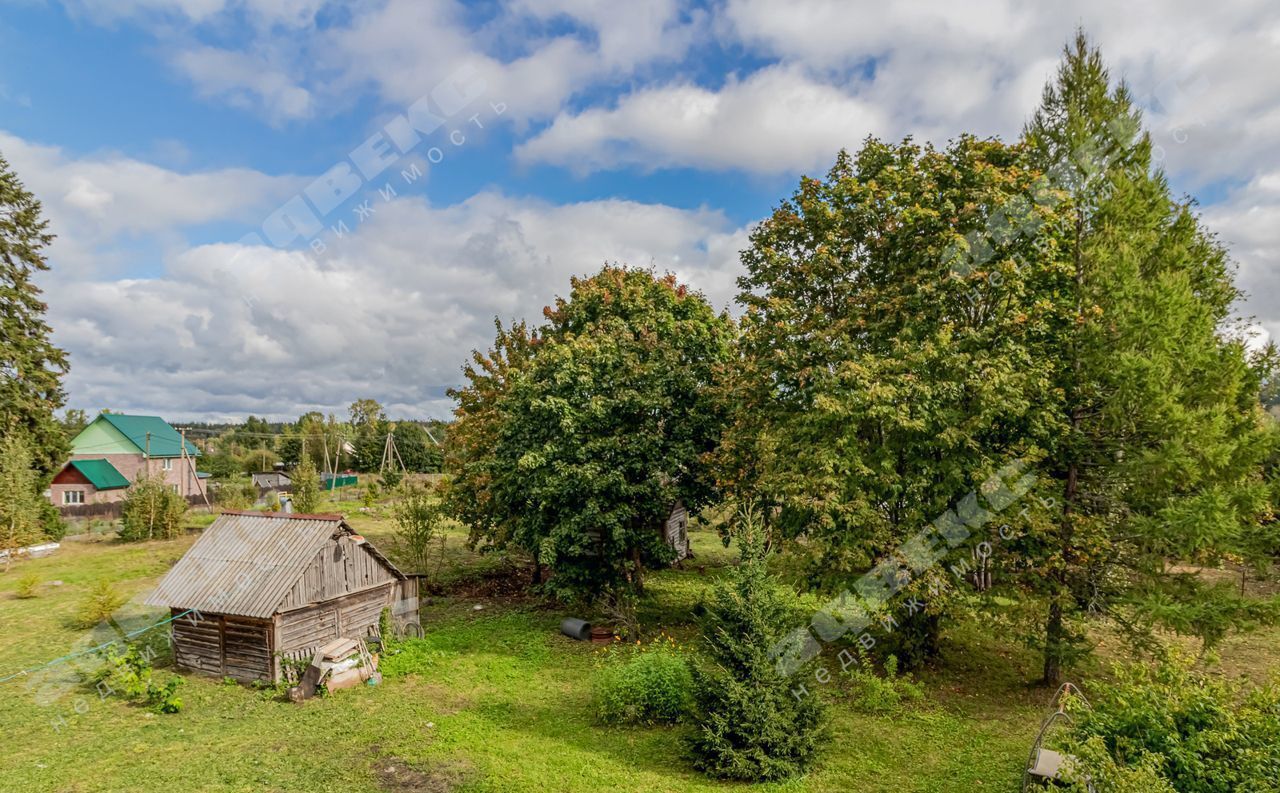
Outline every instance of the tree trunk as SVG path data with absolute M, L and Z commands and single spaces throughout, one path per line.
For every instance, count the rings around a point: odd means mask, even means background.
M 1056 599 L 1050 604 L 1048 621 L 1046 627 L 1042 682 L 1049 686 L 1059 686 L 1062 681 L 1062 660 L 1061 645 L 1065 637 L 1062 607 Z
M 643 566 L 641 561 L 640 548 L 637 546 L 632 548 L 631 557 L 632 558 L 634 579 L 633 580 L 635 590 L 637 594 L 644 592 L 643 573 Z

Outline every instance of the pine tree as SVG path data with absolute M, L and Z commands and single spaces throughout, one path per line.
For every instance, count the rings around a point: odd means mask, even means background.
M 1113 86 L 1101 56 L 1079 33 L 1024 134 L 1031 164 L 1051 179 L 1070 223 L 1055 279 L 1037 296 L 1056 311 L 1036 356 L 1057 363 L 1040 428 L 1047 455 L 1043 490 L 1060 504 L 1056 517 L 1023 537 L 1017 556 L 1019 582 L 1048 602 L 1043 631 L 1044 680 L 1055 683 L 1084 644 L 1078 618 L 1091 609 L 1105 611 L 1136 628 L 1156 617 L 1172 627 L 1186 624 L 1177 611 L 1211 595 L 1197 580 L 1167 574 L 1169 560 L 1210 561 L 1248 546 L 1242 539 L 1271 506 L 1259 473 L 1269 442 L 1259 411 L 1260 372 L 1251 366 L 1242 340 L 1230 332 L 1232 305 L 1238 296 L 1231 263 L 1223 247 L 1201 227 L 1190 202 L 1174 201 L 1125 85 Z
M 688 742 L 694 766 L 713 777 L 749 781 L 780 780 L 804 771 L 810 765 L 827 738 L 823 709 L 815 695 L 795 696 L 794 681 L 780 673 L 769 651 L 795 619 L 787 605 L 778 586 L 766 568 L 766 551 L 758 516 L 749 510 L 742 514 L 737 533 L 742 562 L 712 592 L 707 603 L 702 632 L 711 663 L 695 668 L 694 732 Z
M 0 439 L 0 550 L 8 551 L 5 561 L 6 570 L 12 559 L 15 551 L 39 540 L 42 535 L 45 507 L 47 503 L 37 491 L 39 476 L 33 467 L 32 455 L 20 431 L 8 431 Z
M 295 512 L 306 514 L 314 514 L 318 512 L 320 505 L 320 479 L 314 464 L 308 455 L 303 454 L 301 461 L 291 475 L 293 508 Z
M 0 428 L 17 428 L 25 433 L 38 471 L 45 477 L 51 476 L 65 459 L 69 446 L 62 429 L 54 414 L 66 402 L 60 379 L 68 369 L 66 354 L 50 341 L 50 329 L 45 320 L 46 304 L 40 299 L 41 291 L 33 281 L 36 274 L 48 270 L 43 251 L 53 239 L 41 214 L 41 205 L 23 186 L 4 158 L 0 155 Z

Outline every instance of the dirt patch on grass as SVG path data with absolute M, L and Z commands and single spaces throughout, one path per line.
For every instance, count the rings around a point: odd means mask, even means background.
M 466 599 L 482 599 L 518 603 L 531 603 L 539 599 L 530 592 L 531 584 L 531 570 L 506 564 L 491 568 L 474 571 L 456 579 L 440 589 L 438 593 L 452 597 Z
M 396 756 L 375 759 L 372 766 L 379 785 L 382 789 L 394 793 L 450 793 L 461 787 L 471 775 L 470 765 L 456 761 L 445 761 L 426 767 L 421 763 L 413 764 Z

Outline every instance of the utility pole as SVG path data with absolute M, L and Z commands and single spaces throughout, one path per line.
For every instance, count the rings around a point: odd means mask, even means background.
M 152 471 L 151 466 L 150 449 L 151 433 L 147 432 L 145 436 L 145 450 L 144 454 L 145 468 L 145 474 L 148 480 L 151 476 Z

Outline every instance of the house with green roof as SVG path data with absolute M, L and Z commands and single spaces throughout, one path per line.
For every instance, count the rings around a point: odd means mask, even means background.
M 190 499 L 204 499 L 206 474 L 199 473 L 195 465 L 201 451 L 160 417 L 102 413 L 73 439 L 70 459 L 54 478 L 49 491 L 53 503 L 58 507 L 121 501 L 129 485 L 142 475 L 158 476 L 176 492 Z

